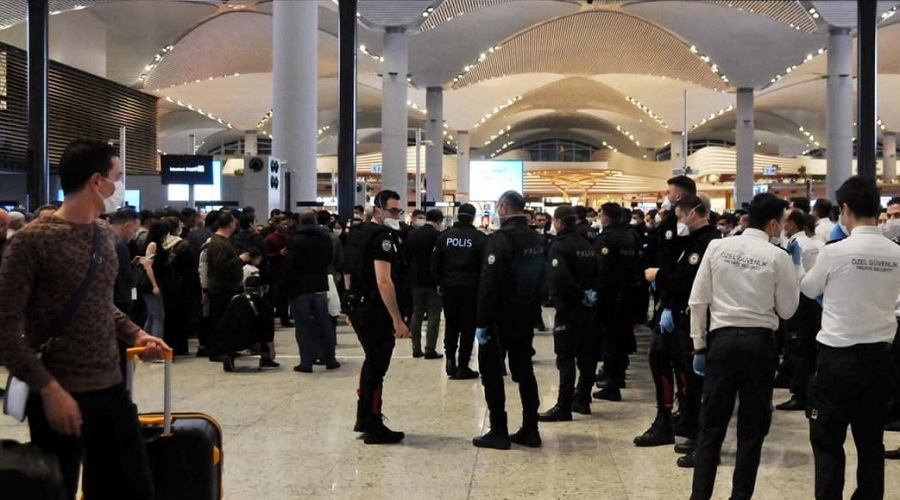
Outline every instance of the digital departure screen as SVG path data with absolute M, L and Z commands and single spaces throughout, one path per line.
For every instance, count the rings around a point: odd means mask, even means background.
M 165 185 L 168 184 L 182 184 L 207 185 L 213 183 L 213 156 L 191 155 L 161 155 L 161 183 Z

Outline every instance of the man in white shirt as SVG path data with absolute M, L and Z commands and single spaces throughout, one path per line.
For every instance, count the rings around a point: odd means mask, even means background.
M 890 346 L 897 329 L 895 306 L 900 290 L 900 247 L 886 238 L 876 226 L 880 206 L 879 193 L 874 179 L 853 176 L 838 189 L 836 197 L 841 210 L 841 223 L 851 232 L 848 238 L 828 245 L 821 251 L 813 268 L 802 280 L 801 290 L 808 298 L 824 295 L 822 327 L 817 337 L 819 348 L 816 373 L 809 396 L 810 439 L 815 457 L 816 499 L 842 498 L 845 468 L 844 444 L 848 425 L 852 428 L 858 456 L 857 489 L 852 498 L 884 498 L 884 464 L 883 427 L 895 374 Z
M 784 353 L 792 368 L 790 381 L 791 399 L 775 408 L 784 411 L 802 411 L 806 409 L 807 393 L 810 377 L 814 370 L 816 354 L 815 337 L 820 328 L 821 318 L 821 307 L 815 299 L 806 297 L 801 294 L 798 309 L 795 315 L 784 323 L 785 341 Z M 787 241 L 787 248 L 798 271 L 798 279 L 813 268 L 817 257 L 824 244 L 814 237 L 812 217 L 798 208 L 792 208 L 786 213 L 784 224 Z
M 830 236 L 835 224 L 830 219 L 832 208 L 832 203 L 827 199 L 821 198 L 815 201 L 812 214 L 815 220 L 815 237 L 823 243 L 830 241 Z
M 774 335 L 781 318 L 790 318 L 796 312 L 799 297 L 798 280 L 789 253 L 769 242 L 780 235 L 787 202 L 767 193 L 756 195 L 749 207 L 749 226 L 741 236 L 712 241 L 702 259 L 690 296 L 691 335 L 695 350 L 693 362 L 695 372 L 705 376 L 691 500 L 708 500 L 712 495 L 721 448 L 734 409 L 735 399 L 739 395 L 737 454 L 731 499 L 750 499 L 753 494 L 763 441 L 770 427 L 774 376 L 778 361 Z

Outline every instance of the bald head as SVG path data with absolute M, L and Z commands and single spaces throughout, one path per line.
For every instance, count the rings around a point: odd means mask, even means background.
M 5 238 L 9 225 L 10 217 L 8 212 L 0 207 L 0 238 Z

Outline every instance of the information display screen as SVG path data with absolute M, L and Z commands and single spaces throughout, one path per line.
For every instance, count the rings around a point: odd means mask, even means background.
M 161 155 L 161 183 L 165 185 L 170 184 L 185 184 L 204 185 L 213 184 L 213 156 L 191 155 Z
M 518 160 L 472 160 L 470 164 L 470 200 L 477 201 L 496 201 L 505 191 L 514 190 L 523 194 L 524 161 Z

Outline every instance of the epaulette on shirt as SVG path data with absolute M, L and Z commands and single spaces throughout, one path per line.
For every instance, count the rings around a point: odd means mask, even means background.
M 826 242 L 825 244 L 826 246 L 835 243 L 842 241 L 844 240 L 842 239 L 838 239 L 836 240 L 831 240 Z
M 783 251 L 790 255 L 791 253 L 790 251 L 783 247 L 777 244 L 773 243 L 770 242 L 770 244 Z

